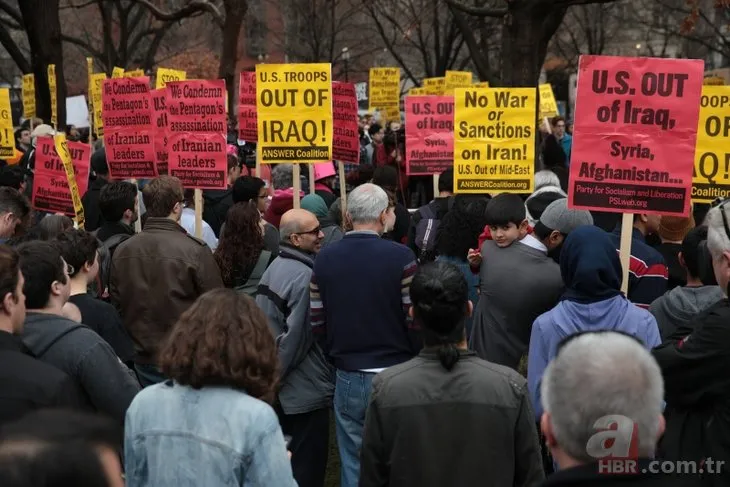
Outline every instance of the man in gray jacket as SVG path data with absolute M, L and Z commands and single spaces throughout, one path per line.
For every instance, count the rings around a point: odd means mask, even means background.
M 334 370 L 327 361 L 322 351 L 313 338 L 310 323 L 310 310 L 309 287 L 315 255 L 319 252 L 324 235 L 316 216 L 308 211 L 300 209 L 288 210 L 282 217 L 279 228 L 281 237 L 279 255 L 271 264 L 261 278 L 256 299 L 258 305 L 268 317 L 269 326 L 276 340 L 281 370 L 281 387 L 278 396 L 277 412 L 284 434 L 293 436 L 289 448 L 292 453 L 292 467 L 295 479 L 300 487 L 319 487 L 323 486 L 328 454 L 329 415 L 334 389 Z
M 25 279 L 24 288 L 27 312 L 21 339 L 36 358 L 58 368 L 73 378 L 83 390 L 91 408 L 102 413 L 123 424 L 126 411 L 140 387 L 133 375 L 116 355 L 110 345 L 91 329 L 62 316 L 62 309 L 70 294 L 70 274 L 74 274 L 54 246 L 47 242 L 33 241 L 20 245 L 17 249 L 21 259 L 21 270 Z

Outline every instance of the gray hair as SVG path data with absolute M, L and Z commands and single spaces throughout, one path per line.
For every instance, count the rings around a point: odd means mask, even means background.
M 718 206 L 710 210 L 707 215 L 705 220 L 708 230 L 707 246 L 713 258 L 717 259 L 726 251 L 730 251 L 730 239 L 727 234 L 725 229 L 722 212 L 724 211 L 726 219 L 730 224 L 730 212 L 724 207 Z M 725 206 L 730 206 L 729 204 Z
M 381 187 L 371 183 L 365 183 L 354 189 L 347 198 L 347 211 L 353 224 L 364 224 L 377 222 L 383 211 L 387 210 L 389 202 L 387 194 Z
M 282 189 L 287 189 L 293 187 L 293 164 L 276 164 L 272 171 L 272 185 L 275 190 Z
M 597 428 L 597 421 L 608 416 L 617 415 L 629 418 L 636 426 L 639 457 L 651 457 L 655 452 L 664 391 L 663 379 L 658 365 L 652 355 L 633 338 L 615 332 L 588 333 L 573 339 L 563 347 L 547 368 L 541 384 L 541 393 L 543 408 L 551 417 L 551 422 L 556 441 L 563 451 L 572 458 L 585 464 L 598 460 L 588 452 L 589 439 L 604 428 Z
M 536 172 L 534 177 L 535 181 L 534 190 L 536 191 L 544 187 L 553 187 L 560 188 L 560 181 L 557 175 L 553 171 L 547 170 L 542 170 L 537 172 Z

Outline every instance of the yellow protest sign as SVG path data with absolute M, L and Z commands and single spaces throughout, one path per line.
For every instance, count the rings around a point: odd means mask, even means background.
M 725 79 L 719 76 L 708 76 L 710 77 L 705 77 L 703 80 L 703 85 L 710 86 L 721 86 L 725 85 Z
M 379 110 L 383 122 L 387 123 L 388 122 L 401 122 L 401 117 L 400 108 L 397 106 L 393 107 L 386 107 Z
M 435 78 L 425 78 L 423 81 L 423 85 L 426 90 L 428 95 L 441 95 L 445 94 L 445 77 L 437 77 Z
M 34 74 L 23 74 L 22 82 L 23 117 L 27 119 L 31 119 L 35 117 L 36 113 L 35 84 Z
M 536 107 L 536 91 L 532 88 L 460 88 L 455 91 L 454 191 L 458 193 L 529 193 L 533 191 L 535 149 L 534 144 L 534 119 Z
M 124 69 L 119 67 L 114 67 L 112 71 L 112 78 L 120 78 L 124 77 L 124 73 L 125 73 Z
M 281 163 L 290 162 L 309 163 L 332 161 L 333 127 L 331 66 L 328 62 L 310 64 L 256 64 L 256 91 L 258 140 L 257 149 L 259 160 L 263 163 Z
M 388 108 L 398 107 L 400 99 L 400 68 L 371 68 L 369 72 L 369 111 L 381 110 L 387 107 Z
M 165 87 L 167 82 L 182 81 L 186 81 L 186 72 L 184 71 L 177 70 L 160 67 L 158 67 L 156 76 L 155 87 L 156 89 L 160 89 Z
M 489 86 L 489 82 L 484 81 L 480 81 L 473 84 L 473 87 L 484 88 L 488 88 Z
M 425 87 L 414 87 L 409 90 L 408 95 L 411 96 L 421 96 L 426 95 L 428 94 Z
M 103 81 L 108 78 L 105 73 L 96 73 L 91 75 L 91 81 L 89 90 L 92 102 L 93 112 L 93 124 L 95 133 L 99 137 L 103 137 L 104 131 L 102 113 L 102 89 Z
M 140 69 L 136 69 L 136 70 L 129 71 L 125 71 L 123 75 L 123 77 L 128 78 L 145 77 L 145 73 L 144 70 Z
M 472 73 L 463 71 L 446 71 L 444 79 L 445 89 L 445 93 L 451 95 L 456 88 L 468 87 L 472 85 Z
M 14 128 L 13 124 L 10 97 L 10 90 L 7 88 L 0 88 L 0 159 L 7 159 L 12 157 L 15 153 Z
M 56 128 L 58 121 L 58 117 L 57 112 L 58 108 L 57 93 L 57 86 L 55 68 L 55 64 L 50 64 L 47 68 L 47 73 L 49 89 L 50 93 L 51 111 L 51 122 L 54 128 Z
M 692 201 L 707 203 L 719 198 L 727 198 L 730 194 L 730 149 L 726 143 L 730 134 L 730 86 L 706 85 L 702 87 L 694 167 L 692 191 Z
M 71 156 L 69 151 L 65 134 L 61 134 L 54 137 L 54 144 L 59 157 L 63 164 L 69 187 L 77 223 L 79 229 L 83 229 L 85 221 L 84 215 L 84 211 L 76 179 Z
M 553 92 L 552 87 L 549 83 L 539 85 L 539 115 L 540 119 L 546 118 L 551 118 L 559 115 L 557 104 Z

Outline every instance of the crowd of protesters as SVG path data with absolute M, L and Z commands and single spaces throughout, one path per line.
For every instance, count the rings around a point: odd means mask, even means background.
M 730 207 L 721 201 L 710 209 L 697 206 L 687 218 L 635 214 L 627 293 L 621 293 L 620 224 L 612 215 L 573 209 L 567 206 L 567 170 L 572 140 L 559 117 L 543 141 L 533 195 L 453 195 L 453 170 L 440 173 L 437 194 L 424 198 L 420 181 L 405 177 L 403 130 L 397 123 L 386 128 L 366 117 L 361 118 L 362 162 L 349 170 L 347 201 L 340 200 L 333 164 L 318 165 L 314 179 L 295 186 L 292 164 L 276 165 L 269 181 L 252 176 L 235 149 L 228 153 L 228 188 L 204 192 L 203 209 L 175 177 L 161 176 L 138 185 L 111 178 L 103 147 L 92 154 L 92 180 L 83 199 L 87 228 L 79 229 L 69 217 L 33 211 L 27 197 L 32 187 L 33 151 L 37 137 L 53 135 L 49 126 L 18 130 L 17 143 L 26 160 L 0 170 L 0 486 L 325 486 L 333 422 L 341 487 L 424 486 L 730 485 L 730 379 L 725 379 L 730 362 Z M 623 461 L 628 470 L 606 471 L 606 459 Z M 696 462 L 695 471 L 672 470 L 669 463 Z M 203 215 L 202 239 L 194 238 L 196 210 Z M 629 422 L 630 428 L 612 429 L 611 419 Z M 300 208 L 293 208 L 296 188 L 302 187 Z M 618 445 L 626 445 L 626 455 L 613 454 Z M 613 431 L 614 442 L 599 439 Z

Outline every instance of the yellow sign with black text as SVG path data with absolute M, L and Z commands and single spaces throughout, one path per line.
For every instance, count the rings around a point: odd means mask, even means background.
M 54 144 L 59 157 L 63 164 L 71 194 L 77 225 L 79 229 L 84 229 L 85 218 L 83 206 L 76 179 L 71 156 L 69 151 L 65 134 L 61 134 L 54 137 Z
M 728 137 L 730 137 L 730 86 L 706 85 L 702 87 L 693 177 L 692 198 L 693 202 L 709 203 L 718 198 L 726 198 L 730 196 L 730 147 L 728 147 Z
M 490 86 L 488 81 L 480 81 L 473 84 L 473 87 L 482 88 L 487 88 Z
M 454 193 L 532 193 L 534 184 L 534 170 L 535 148 L 534 143 L 536 100 L 535 88 L 460 88 L 455 91 L 454 171 Z
M 458 88 L 468 87 L 472 85 L 472 81 L 473 77 L 471 72 L 459 71 L 446 71 L 444 79 L 445 89 L 445 94 L 449 95 L 453 95 L 455 89 Z
M 313 63 L 311 64 L 256 64 L 257 129 L 258 135 L 257 152 L 261 163 L 312 163 L 332 161 L 333 126 L 331 63 Z
M 140 69 L 135 69 L 137 70 L 126 71 L 124 72 L 123 77 L 128 78 L 145 77 L 145 73 L 144 70 Z
M 160 89 L 165 87 L 168 82 L 185 81 L 187 80 L 185 71 L 171 69 L 160 67 L 157 70 L 155 85 L 155 89 Z
M 10 96 L 10 90 L 7 88 L 0 88 L 0 159 L 7 159 L 13 157 L 15 153 L 14 127 L 13 125 Z
M 95 133 L 98 137 L 102 137 L 104 133 L 104 130 L 102 114 L 102 86 L 107 77 L 105 73 L 96 73 L 91 75 L 90 90 L 93 109 L 93 124 Z
M 369 111 L 372 112 L 378 110 L 382 111 L 387 108 L 392 109 L 399 106 L 400 98 L 400 68 L 370 68 L 369 75 Z
M 123 78 L 125 72 L 123 68 L 118 67 L 114 67 L 112 71 L 112 78 Z
M 557 105 L 551 85 L 547 83 L 539 85 L 539 115 L 540 119 L 556 117 L 559 114 Z
M 36 113 L 35 84 L 34 73 L 22 75 L 22 90 L 23 112 L 24 118 L 31 119 L 35 117 Z
M 50 94 L 51 110 L 51 123 L 54 128 L 58 127 L 57 126 L 58 120 L 58 116 L 57 83 L 56 78 L 55 67 L 54 63 L 47 66 L 47 75 Z
M 438 77 L 434 78 L 427 78 L 423 79 L 423 85 L 426 90 L 426 95 L 441 95 L 445 94 L 446 82 L 445 77 Z

